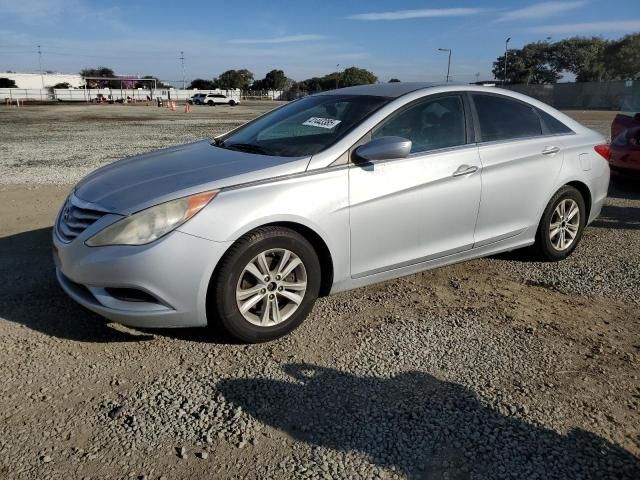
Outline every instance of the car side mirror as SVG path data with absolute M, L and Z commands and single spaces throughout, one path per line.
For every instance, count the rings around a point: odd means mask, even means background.
M 412 141 L 405 138 L 394 136 L 383 136 L 375 139 L 359 147 L 355 150 L 353 159 L 354 163 L 362 163 L 380 160 L 385 160 L 405 158 L 411 153 Z

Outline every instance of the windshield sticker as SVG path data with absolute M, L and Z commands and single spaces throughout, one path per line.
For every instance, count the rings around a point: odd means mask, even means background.
M 338 125 L 342 121 L 330 118 L 311 117 L 301 125 L 317 127 L 327 129 L 331 129 Z

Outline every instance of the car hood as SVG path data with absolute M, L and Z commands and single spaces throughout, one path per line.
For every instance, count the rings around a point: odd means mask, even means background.
M 75 188 L 74 193 L 78 198 L 110 212 L 126 215 L 160 203 L 199 192 L 296 173 L 303 172 L 308 165 L 309 157 L 297 158 L 259 155 L 220 148 L 206 140 L 160 150 L 123 159 L 101 168 L 88 175 Z

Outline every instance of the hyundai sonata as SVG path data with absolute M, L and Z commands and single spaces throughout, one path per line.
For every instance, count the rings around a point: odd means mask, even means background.
M 296 328 L 310 312 L 317 297 L 461 261 L 533 245 L 545 260 L 564 260 L 576 248 L 585 226 L 599 214 L 607 192 L 609 173 L 603 137 L 547 105 L 514 92 L 487 87 L 398 83 L 352 87 L 322 93 L 291 102 L 211 141 L 191 143 L 121 160 L 91 173 L 74 188 L 56 219 L 53 238 L 57 277 L 65 292 L 84 306 L 116 322 L 137 327 L 190 327 L 218 323 L 241 341 L 256 342 L 276 338 Z

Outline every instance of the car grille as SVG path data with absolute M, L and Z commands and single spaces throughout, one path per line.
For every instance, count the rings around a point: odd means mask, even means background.
M 63 208 L 59 216 L 57 224 L 57 232 L 60 239 L 66 242 L 70 242 L 78 236 L 94 223 L 107 213 L 74 205 L 69 198 Z

